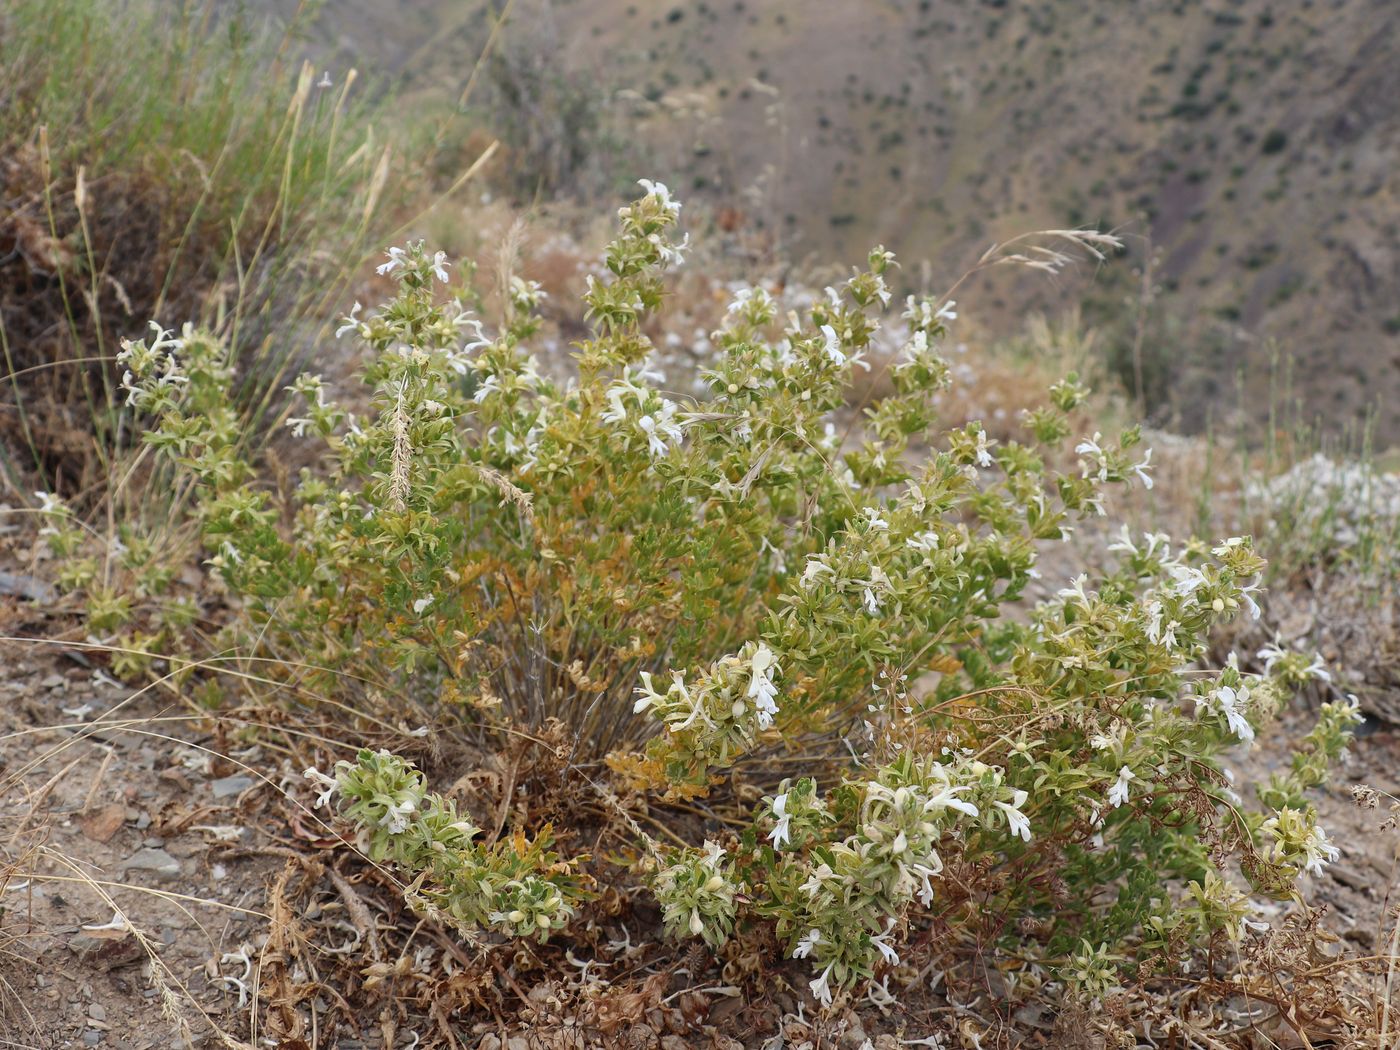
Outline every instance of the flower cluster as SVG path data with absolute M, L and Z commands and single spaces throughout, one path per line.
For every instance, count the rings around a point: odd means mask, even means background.
M 707 840 L 701 850 L 687 850 L 674 854 L 667 865 L 659 869 L 651 878 L 651 888 L 661 906 L 664 926 L 670 935 L 699 937 L 713 947 L 725 942 L 733 931 L 737 910 L 735 898 L 736 884 L 732 864 L 719 844 Z
M 361 849 L 373 860 L 390 860 L 425 880 L 420 901 L 432 905 L 463 926 L 487 928 L 507 936 L 544 938 L 569 923 L 583 894 L 583 880 L 549 851 L 549 832 L 546 828 L 532 843 L 520 832 L 489 846 L 476 841 L 481 831 L 468 819 L 461 816 L 452 801 L 427 791 L 422 773 L 385 751 L 360 751 L 355 762 L 340 761 L 331 777 L 312 767 L 305 774 L 320 790 L 317 808 L 338 797 L 340 813 L 358 828 Z

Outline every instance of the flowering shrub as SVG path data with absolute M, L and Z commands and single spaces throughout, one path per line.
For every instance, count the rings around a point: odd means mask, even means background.
M 909 298 L 902 313 L 910 332 L 885 395 L 858 413 L 847 408 L 847 389 L 891 300 L 892 256 L 883 250 L 799 317 L 759 287 L 736 294 L 716 334 L 702 398 L 671 396 L 651 369 L 646 320 L 664 305 L 666 270 L 681 264 L 687 245 L 673 236 L 680 208 L 663 186 L 644 183 L 586 296 L 593 336 L 577 345 L 575 374 L 560 380 L 529 353 L 540 289 L 515 278 L 503 317 L 488 329 L 439 252 L 393 248 L 379 271 L 396 279 L 399 293 L 375 311 L 356 306 L 339 332 L 363 342 L 373 411 L 363 418 L 337 405 L 314 375 L 296 382 L 306 408 L 289 425 L 324 449 L 326 469 L 304 471 L 292 508 L 277 507 L 223 422 L 229 378 L 199 332 L 128 346 L 132 407 L 155 420 L 148 440 L 184 465 L 201 491 L 200 524 L 213 569 L 242 602 L 241 643 L 439 698 L 507 725 L 568 724 L 578 762 L 605 760 L 630 788 L 672 799 L 709 793 L 725 770 L 771 787 L 740 836 L 665 853 L 647 842 L 648 878 L 669 933 L 721 946 L 741 924 L 770 923 L 789 955 L 810 961 L 820 1002 L 898 965 L 911 932 L 933 928 L 945 947 L 1005 948 L 1029 982 L 1056 980 L 1093 998 L 1133 971 L 1180 964 L 1183 944 L 1242 936 L 1251 912 L 1234 872 L 1263 894 L 1282 895 L 1335 855 L 1302 796 L 1345 744 L 1353 707 L 1330 705 L 1293 766 L 1250 807 L 1233 791 L 1220 758 L 1255 738 L 1310 666 L 1278 655 L 1264 675 L 1201 667 L 1211 626 L 1256 607 L 1264 562 L 1247 537 L 1212 545 L 1122 533 L 1115 570 L 1093 581 L 1082 575 L 1025 615 L 1013 615 L 1046 544 L 1066 539 L 1080 517 L 1102 515 L 1111 485 L 1152 483 L 1139 433 L 1072 435 L 1069 416 L 1087 393 L 1070 375 L 1025 417 L 1025 441 L 994 442 L 979 423 L 940 431 L 933 400 L 950 379 L 937 347 L 954 315 L 947 302 Z M 360 829 L 365 851 L 414 872 L 421 899 L 464 926 L 539 938 L 566 925 L 588 886 L 576 869 L 518 831 L 491 844 L 399 758 L 366 752 L 330 777 L 308 771 Z M 785 751 L 822 755 L 833 780 L 765 778 L 770 758 Z M 1065 230 L 1053 236 L 1095 254 L 1111 238 Z M 1016 256 L 1037 265 L 1061 252 Z
M 1362 569 L 1390 575 L 1395 571 L 1395 552 L 1400 543 L 1400 475 L 1383 472 L 1372 461 L 1338 462 L 1318 452 L 1274 476 L 1246 481 L 1244 494 L 1249 505 L 1288 557 L 1288 563 L 1302 565 L 1343 560 Z

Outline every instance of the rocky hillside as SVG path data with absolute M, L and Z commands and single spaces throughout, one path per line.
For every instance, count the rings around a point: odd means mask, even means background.
M 1400 436 L 1400 232 L 1400 7 L 1384 0 L 1285 3 L 1237 0 L 1081 4 L 1068 0 L 665 0 L 516 0 L 495 49 L 510 60 L 484 83 L 515 70 L 522 81 L 497 131 L 526 150 L 554 151 L 540 166 L 563 190 L 593 184 L 580 175 L 587 154 L 620 179 L 620 139 L 639 128 L 660 176 L 689 199 L 705 199 L 728 224 L 763 229 L 791 257 L 856 260 L 877 240 L 900 252 L 912 281 L 951 279 L 990 242 L 1031 229 L 1082 224 L 1121 228 L 1134 258 L 1104 269 L 1088 292 L 1088 318 L 1103 327 L 1101 345 L 1129 386 L 1141 381 L 1161 420 L 1192 429 L 1227 421 L 1238 408 L 1265 419 L 1273 391 L 1296 391 L 1303 418 L 1354 427 L 1373 408 L 1383 442 Z M 398 16 L 380 6 L 336 5 L 331 37 L 340 56 L 403 75 L 412 88 L 461 92 L 489 33 L 496 4 L 400 3 Z M 564 126 L 529 129 L 532 92 L 587 94 Z M 1002 313 L 1018 324 L 1030 287 L 984 288 L 972 311 L 984 322 Z

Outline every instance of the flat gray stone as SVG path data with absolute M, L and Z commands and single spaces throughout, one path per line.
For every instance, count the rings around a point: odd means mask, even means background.
M 149 871 L 163 878 L 177 877 L 182 873 L 181 863 L 163 849 L 145 848 L 139 850 L 121 864 L 123 870 Z
M 210 785 L 214 798 L 223 798 L 237 795 L 251 787 L 255 782 L 252 777 L 244 775 L 234 775 L 212 781 Z

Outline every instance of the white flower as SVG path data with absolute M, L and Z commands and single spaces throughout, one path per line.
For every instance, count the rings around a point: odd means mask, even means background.
M 823 942 L 819 930 L 812 929 L 800 939 L 792 952 L 792 958 L 797 959 L 807 958 L 817 944 Z
M 1231 732 L 1242 742 L 1249 743 L 1255 739 L 1255 730 L 1239 707 L 1249 701 L 1249 688 L 1242 683 L 1238 690 L 1228 685 L 1222 685 L 1206 698 L 1197 697 L 1197 706 L 1223 715 Z
M 866 507 L 863 512 L 868 517 L 869 528 L 873 530 L 884 531 L 888 530 L 889 524 L 886 520 L 881 517 L 879 509 L 874 507 Z
M 1275 663 L 1280 659 L 1289 655 L 1289 651 L 1282 647 L 1280 640 L 1276 635 L 1274 640 L 1257 651 L 1256 657 L 1264 663 L 1265 672 L 1271 671 Z
M 881 933 L 870 935 L 871 943 L 876 947 L 886 962 L 892 965 L 898 965 L 900 961 L 898 954 L 886 941 L 893 933 L 894 919 L 889 919 L 885 930 Z
M 319 89 L 327 89 L 333 87 L 333 81 L 332 81 L 328 70 L 323 72 L 322 78 L 317 82 L 316 87 Z
M 674 244 L 670 244 L 658 233 L 653 233 L 648 239 L 658 250 L 662 264 L 669 266 L 681 266 L 684 261 L 684 252 L 690 250 L 689 233 L 686 233 L 681 242 Z
M 1160 601 L 1153 599 L 1146 604 L 1145 611 L 1147 620 L 1146 631 L 1147 636 L 1152 643 L 1156 644 L 1160 642 L 1164 610 Z
M 60 498 L 46 491 L 37 491 L 32 494 L 40 501 L 39 513 L 50 514 L 66 515 L 68 510 Z
M 673 218 L 677 217 L 681 208 L 681 204 L 671 199 L 669 188 L 663 183 L 645 179 L 639 179 L 638 183 L 650 197 L 654 198 L 661 208 Z
M 906 545 L 912 549 L 928 554 L 939 549 L 940 543 L 940 538 L 938 533 L 932 530 L 927 530 L 907 540 Z
M 445 284 L 449 282 L 449 277 L 446 271 L 447 263 L 447 257 L 444 251 L 439 250 L 435 254 L 432 261 L 432 266 L 435 277 L 440 282 Z
M 809 981 L 809 988 L 816 999 L 824 1006 L 829 1006 L 832 1002 L 832 995 L 829 983 L 829 976 L 834 964 L 829 964 L 822 972 L 819 977 Z
M 1099 457 L 1103 455 L 1103 451 L 1098 443 L 1102 436 L 1100 432 L 1095 432 L 1092 438 L 1086 439 L 1076 446 L 1075 453 L 1081 456 L 1088 456 Z
M 388 261 L 378 266 L 375 271 L 381 276 L 407 266 L 407 254 L 404 249 L 396 246 L 387 250 Z
M 1074 449 L 1078 455 L 1094 461 L 1097 465 L 1097 479 L 1101 482 L 1106 482 L 1108 478 L 1107 458 L 1099 442 L 1102 437 L 1101 433 L 1096 431 L 1092 438 L 1083 441 Z M 1083 477 L 1087 478 L 1092 475 L 1093 471 L 1089 463 L 1084 463 L 1082 471 Z
M 824 338 L 824 352 L 838 366 L 843 365 L 847 359 L 842 349 L 841 342 L 835 330 L 830 324 L 820 326 L 820 330 Z
M 391 835 L 402 834 L 407 830 L 411 821 L 411 814 L 417 809 L 414 800 L 409 799 L 399 803 L 391 803 L 387 812 L 380 821 L 380 825 L 388 830 Z
M 1076 599 L 1081 606 L 1088 607 L 1090 603 L 1090 598 L 1086 592 L 1087 574 L 1082 573 L 1071 580 L 1071 586 L 1061 589 L 1056 596 L 1065 600 Z
M 1162 634 L 1162 644 L 1168 649 L 1176 648 L 1177 642 L 1175 632 L 1180 625 L 1178 621 L 1173 619 L 1168 621 Z
M 923 804 L 924 813 L 932 813 L 937 810 L 950 809 L 971 817 L 978 817 L 979 809 L 975 804 L 963 800 L 957 797 L 959 793 L 969 790 L 968 786 L 964 785 L 955 786 L 945 785 L 927 799 Z
M 1028 792 L 1021 789 L 1014 789 L 1013 800 L 1009 803 L 1002 801 L 994 801 L 994 805 L 1001 810 L 1006 816 L 1009 828 L 1013 836 L 1018 836 L 1028 843 L 1032 836 L 1028 818 L 1019 809 L 1028 800 Z
M 823 891 L 823 882 L 833 877 L 835 873 L 826 862 L 822 862 L 803 883 L 801 888 L 809 898 L 814 899 Z
M 683 440 L 683 433 L 678 425 L 673 421 L 676 410 L 675 403 L 666 400 L 656 416 L 644 415 L 638 420 L 638 427 L 647 436 L 649 453 L 654 458 L 665 456 L 671 449 L 679 446 Z
M 747 695 L 754 700 L 758 723 L 761 729 L 766 729 L 771 725 L 779 710 L 775 702 L 778 691 L 773 679 L 777 669 L 775 655 L 766 645 L 760 642 L 756 648 L 751 659 L 750 672 L 750 682 Z
M 421 615 L 427 608 L 433 604 L 434 600 L 434 596 L 430 595 L 429 596 L 417 599 L 413 603 L 412 607 L 415 614 Z
M 985 431 L 979 430 L 977 436 L 977 442 L 975 447 L 976 459 L 979 466 L 984 467 L 989 467 L 993 464 L 993 460 L 988 450 L 988 440 Z
M 863 592 L 863 600 L 866 611 L 869 615 L 874 616 L 879 614 L 881 607 L 878 598 L 871 587 L 866 587 Z
M 1110 552 L 1119 552 L 1127 554 L 1133 557 L 1137 557 L 1139 552 L 1132 540 L 1129 527 L 1125 524 L 1120 527 L 1119 537 L 1116 541 L 1107 545 L 1106 550 Z
M 1251 583 L 1241 586 L 1240 596 L 1250 611 L 1252 619 L 1258 620 L 1262 614 L 1260 608 L 1252 594 L 1260 590 L 1261 577 L 1256 577 Z
M 692 909 L 689 924 L 689 930 L 692 935 L 698 936 L 703 932 L 704 926 L 699 914 L 698 909 Z
M 910 866 L 911 873 L 918 877 L 921 883 L 918 898 L 924 907 L 930 907 L 934 898 L 934 892 L 931 882 L 931 878 L 940 874 L 943 869 L 941 858 L 936 851 L 931 851 L 926 863 L 916 863 Z
M 1331 682 L 1332 678 L 1320 653 L 1315 653 L 1313 661 L 1305 668 L 1303 669 L 1302 673 L 1310 677 L 1326 682 Z
M 329 803 L 338 790 L 340 785 L 336 779 L 325 774 L 314 767 L 309 767 L 304 771 L 303 776 L 321 789 L 312 806 L 318 809 Z
M 808 589 L 816 583 L 819 576 L 826 575 L 835 576 L 835 569 L 825 561 L 823 555 L 813 555 L 808 558 L 799 582 L 804 589 Z
M 1152 448 L 1147 449 L 1143 460 L 1137 464 L 1133 465 L 1131 468 L 1137 475 L 1145 489 L 1151 490 L 1154 486 L 1154 482 L 1147 472 L 1151 468 L 1150 463 L 1152 452 Z
M 640 675 L 643 684 L 637 689 L 639 696 L 634 703 L 633 712 L 640 713 L 647 708 L 655 705 L 664 698 L 655 691 L 652 682 L 652 673 L 644 670 Z
M 335 333 L 335 338 L 340 339 L 346 332 L 358 330 L 361 323 L 357 316 L 363 305 L 357 300 L 345 319 L 345 323 L 336 329 Z
M 775 850 L 780 849 L 785 844 L 790 842 L 790 833 L 791 815 L 786 812 L 787 793 L 782 793 L 774 798 L 771 808 L 774 816 L 778 818 L 776 825 L 768 836 Z
M 1113 808 L 1117 808 L 1129 800 L 1129 783 L 1137 778 L 1130 768 L 1126 765 L 1121 767 L 1116 782 L 1109 790 L 1107 800 Z
M 1334 862 L 1339 858 L 1341 850 L 1330 844 L 1323 829 L 1319 826 L 1314 826 L 1311 833 L 1311 837 L 1305 847 L 1308 859 L 1305 865 L 1305 870 L 1314 875 L 1322 875 L 1324 864 Z

